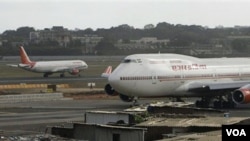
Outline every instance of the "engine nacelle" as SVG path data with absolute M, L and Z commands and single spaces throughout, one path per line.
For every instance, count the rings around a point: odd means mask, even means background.
M 73 75 L 77 75 L 80 71 L 79 69 L 74 69 L 69 72 L 69 73 Z
M 234 91 L 232 95 L 232 98 L 235 103 L 242 104 L 246 104 L 250 102 L 250 84 L 246 85 Z
M 127 96 L 122 94 L 119 95 L 119 96 L 122 101 L 127 102 L 132 102 L 134 99 L 134 97 Z
M 119 94 L 114 90 L 110 84 L 106 84 L 105 88 L 104 89 L 107 94 L 111 96 L 115 96 Z
M 128 96 L 121 94 L 120 94 L 116 91 L 114 90 L 110 84 L 106 84 L 105 88 L 104 89 L 107 94 L 111 96 L 115 96 L 119 95 L 120 99 L 125 102 L 132 102 L 134 99 L 134 97 Z

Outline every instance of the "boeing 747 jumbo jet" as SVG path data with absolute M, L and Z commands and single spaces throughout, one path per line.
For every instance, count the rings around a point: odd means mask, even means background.
M 51 61 L 40 61 L 34 62 L 36 61 L 31 61 L 26 53 L 25 49 L 21 46 L 20 49 L 20 53 L 21 63 L 17 65 L 8 64 L 8 66 L 14 67 L 18 67 L 28 71 L 40 73 L 44 73 L 43 77 L 47 77 L 50 75 L 54 73 L 61 73 L 60 76 L 60 77 L 64 77 L 64 73 L 67 72 L 71 74 L 72 75 L 81 75 L 78 73 L 83 70 L 88 68 L 88 66 L 84 61 L 80 60 L 69 60 Z
M 140 97 L 174 97 L 178 99 L 182 97 L 199 97 L 202 99 L 196 101 L 196 107 L 208 107 L 212 105 L 217 108 L 232 108 L 239 104 L 243 104 L 250 103 L 250 58 L 198 58 L 184 55 L 172 54 L 136 54 L 125 57 L 119 66 L 112 72 L 112 68 L 110 65 L 102 75 L 102 76 L 108 78 L 108 83 L 105 87 L 106 93 L 110 95 L 119 95 L 122 101 L 131 102 Z

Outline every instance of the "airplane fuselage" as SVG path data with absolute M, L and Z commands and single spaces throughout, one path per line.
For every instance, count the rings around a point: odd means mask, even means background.
M 32 61 L 27 54 L 23 46 L 20 46 L 20 51 L 19 49 L 21 63 L 17 65 L 15 64 L 7 64 L 8 66 L 13 67 L 18 67 L 25 70 L 38 73 L 44 73 L 43 76 L 43 77 L 47 77 L 52 74 L 55 73 L 61 73 L 60 76 L 60 77 L 64 77 L 64 73 L 67 72 L 71 74 L 72 75 L 76 75 L 80 76 L 80 71 L 88 68 L 88 66 L 84 61 L 80 60 L 67 60 L 49 61 Z
M 112 87 L 118 92 L 125 95 L 130 96 L 146 97 L 165 96 L 204 96 L 204 93 L 200 93 L 189 91 L 190 87 L 194 83 L 200 83 L 198 84 L 207 83 L 220 83 L 234 81 L 239 81 L 250 80 L 250 58 L 210 58 L 202 59 L 189 56 L 173 54 L 134 54 L 136 55 L 131 55 L 125 58 L 121 64 L 115 69 L 109 77 L 109 82 Z
M 36 62 L 33 64 L 28 64 L 30 65 L 24 64 L 19 64 L 19 68 L 20 67 L 26 70 L 34 72 L 43 73 L 48 73 L 63 72 L 67 70 L 73 69 L 77 69 L 76 68 L 80 70 L 86 69 L 88 67 L 86 63 L 81 60 L 65 60 L 60 61 L 42 61 Z

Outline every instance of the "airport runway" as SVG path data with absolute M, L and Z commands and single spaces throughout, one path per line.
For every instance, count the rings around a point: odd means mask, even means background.
M 59 100 L 57 101 L 39 101 L 34 102 L 18 103 L 0 104 L 0 131 L 5 135 L 18 135 L 33 134 L 44 133 L 47 126 L 64 125 L 73 122 L 79 122 L 77 121 L 84 122 L 84 115 L 85 111 L 90 110 L 102 110 L 121 111 L 124 109 L 129 108 L 130 104 L 122 102 L 119 100 Z
M 104 80 L 107 78 L 103 78 L 99 76 L 85 76 L 79 77 L 73 76 L 69 76 L 62 78 L 54 76 L 55 77 L 42 78 L 44 77 L 10 77 L 2 79 L 0 79 L 0 84 L 11 84 L 28 83 L 33 84 L 40 83 L 38 84 L 47 83 L 67 83 L 76 82 L 81 81 L 79 82 L 100 81 Z

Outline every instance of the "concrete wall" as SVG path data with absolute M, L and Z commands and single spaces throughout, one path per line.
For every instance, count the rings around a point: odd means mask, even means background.
M 69 128 L 64 128 L 52 127 L 51 130 L 51 134 L 53 135 L 57 135 L 63 137 L 69 138 L 73 138 L 73 129 Z
M 115 126 L 96 125 L 86 124 L 74 124 L 74 137 L 75 139 L 79 139 L 91 141 L 115 141 L 114 138 L 119 138 L 119 141 L 144 141 L 144 135 L 145 129 L 134 128 L 128 127 L 130 128 Z
M 82 139 L 90 141 L 96 141 L 95 128 L 95 126 L 91 125 L 90 125 L 74 124 L 73 133 L 73 137 L 76 139 Z
M 87 112 L 86 111 L 85 116 L 86 123 L 102 124 L 115 123 L 119 121 L 123 121 L 126 124 L 132 124 L 130 123 L 135 121 L 133 119 L 132 121 L 131 115 L 127 113 L 128 114 L 122 113 L 115 113 L 111 112 L 113 113 L 105 112 L 107 113 L 103 112 Z
M 143 128 L 147 128 L 147 132 L 145 134 L 145 141 L 149 141 L 162 139 L 163 138 L 162 134 L 168 134 L 172 133 L 172 127 L 162 126 L 149 126 L 147 127 L 140 127 Z M 139 127 L 138 125 L 137 127 Z

